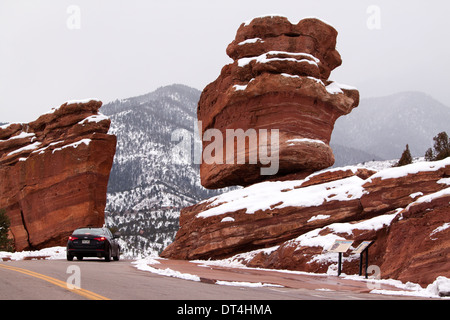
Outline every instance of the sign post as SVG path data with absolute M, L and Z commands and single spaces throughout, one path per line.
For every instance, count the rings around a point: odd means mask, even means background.
M 356 254 L 360 254 L 359 272 L 359 276 L 363 275 L 362 274 L 362 270 L 363 258 L 364 252 L 365 254 L 365 277 L 367 280 L 368 276 L 368 271 L 367 273 L 368 265 L 368 251 L 369 247 L 373 244 L 373 241 L 364 241 L 351 253 Z
M 342 254 L 346 252 L 350 247 L 353 242 L 354 241 L 348 240 L 336 240 L 334 244 L 332 246 L 328 251 L 329 252 L 338 253 L 338 276 L 340 276 L 342 269 Z

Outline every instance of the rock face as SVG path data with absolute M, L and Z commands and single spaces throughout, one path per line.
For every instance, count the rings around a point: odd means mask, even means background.
M 336 49 L 337 30 L 318 19 L 304 19 L 295 25 L 290 23 L 287 18 L 275 16 L 255 19 L 240 26 L 235 39 L 227 48 L 227 53 L 235 62 L 224 66 L 219 77 L 205 88 L 201 96 L 198 107 L 198 118 L 201 123 L 201 132 L 203 139 L 203 162 L 200 167 L 202 184 L 209 189 L 237 185 L 246 186 L 256 182 L 293 173 L 303 173 L 303 177 L 315 171 L 326 168 L 334 164 L 334 156 L 329 144 L 335 121 L 341 116 L 349 113 L 360 103 L 358 90 L 327 80 L 332 70 L 341 65 L 341 58 Z M 209 145 L 217 142 L 217 138 L 212 138 L 207 134 L 208 130 L 219 130 L 222 137 L 227 137 L 227 130 L 242 130 L 247 136 L 252 134 L 252 129 L 258 136 L 253 146 L 250 141 L 243 147 L 239 145 L 239 139 L 224 142 L 222 155 L 215 154 L 208 149 L 215 149 Z M 268 167 L 267 162 L 261 155 L 266 153 L 277 156 L 278 169 L 267 174 L 262 174 L 261 167 Z M 271 139 L 261 136 L 261 130 L 266 130 Z M 245 163 L 239 162 L 239 155 L 245 156 Z M 277 129 L 278 136 L 270 135 Z M 258 158 L 252 162 L 251 155 Z
M 0 208 L 4 208 L 11 221 L 11 234 L 14 240 L 16 250 L 37 249 L 54 245 L 65 245 L 68 236 L 76 228 L 89 225 L 101 227 L 104 223 L 104 210 L 106 202 L 106 190 L 116 146 L 116 136 L 108 134 L 110 120 L 97 112 L 103 103 L 99 101 L 87 101 L 66 103 L 28 124 L 13 124 L 0 127 Z
M 180 259 L 200 259 L 233 257 L 250 266 L 255 267 L 287 269 L 311 272 L 324 272 L 336 265 L 337 254 L 326 252 L 337 239 L 355 240 L 353 249 L 363 240 L 373 240 L 374 244 L 370 248 L 369 265 L 377 265 L 381 271 L 381 277 L 410 281 L 424 285 L 431 283 L 439 276 L 450 277 L 450 158 L 435 162 L 420 162 L 403 167 L 387 169 L 378 172 L 363 167 L 349 167 L 327 170 L 313 174 L 302 180 L 263 182 L 215 197 L 183 210 L 180 217 L 180 229 L 174 241 L 161 256 Z M 343 271 L 348 274 L 358 273 L 359 255 L 344 255 Z

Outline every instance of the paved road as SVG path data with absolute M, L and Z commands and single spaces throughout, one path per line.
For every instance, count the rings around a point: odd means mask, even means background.
M 20 300 L 33 299 L 83 300 L 88 299 L 141 300 L 260 300 L 277 300 L 342 299 L 397 299 L 402 297 L 391 297 L 354 292 L 332 292 L 303 289 L 277 288 L 270 287 L 256 288 L 225 286 L 185 280 L 162 276 L 139 270 L 132 265 L 131 261 L 123 260 L 116 262 L 105 262 L 101 260 L 68 261 L 62 260 L 34 260 L 32 261 L 16 261 L 0 262 L 0 299 Z M 67 283 L 74 285 L 79 284 L 82 290 L 68 290 Z

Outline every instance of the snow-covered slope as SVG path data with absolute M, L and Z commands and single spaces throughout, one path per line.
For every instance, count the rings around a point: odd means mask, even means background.
M 182 130 L 188 134 L 192 134 L 197 121 L 196 112 L 200 91 L 181 85 L 173 85 L 160 88 L 154 92 L 136 97 L 114 101 L 103 106 L 101 112 L 110 117 L 111 121 L 110 133 L 117 135 L 117 147 L 108 187 L 106 214 L 107 225 L 118 226 L 129 249 L 129 255 L 138 255 L 150 249 L 160 251 L 172 240 L 178 228 L 179 210 L 218 193 L 219 192 L 204 189 L 200 184 L 198 165 L 184 161 L 174 150 L 179 142 L 174 134 Z

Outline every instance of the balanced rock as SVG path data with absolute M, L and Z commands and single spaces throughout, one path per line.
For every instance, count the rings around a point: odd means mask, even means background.
M 203 161 L 200 168 L 201 182 L 207 189 L 238 185 L 246 186 L 258 182 L 294 173 L 305 176 L 334 164 L 334 156 L 329 144 L 335 121 L 341 116 L 348 114 L 359 104 L 359 93 L 356 89 L 327 80 L 331 71 L 343 63 L 336 49 L 337 30 L 318 19 L 305 19 L 296 24 L 291 24 L 287 18 L 275 16 L 254 19 L 248 23 L 243 23 L 238 30 L 235 39 L 227 48 L 227 54 L 235 61 L 223 67 L 219 77 L 203 90 L 198 106 L 198 116 L 203 143 Z M 226 141 L 218 142 L 221 137 Z
M 104 210 L 106 203 L 106 190 L 116 146 L 116 136 L 108 134 L 110 120 L 97 112 L 103 103 L 99 101 L 92 100 L 79 102 L 69 102 L 41 116 L 36 120 L 27 124 L 11 124 L 0 127 L 0 208 L 5 209 L 11 221 L 10 231 L 16 250 L 37 249 L 54 245 L 65 245 L 67 238 L 74 229 L 89 225 L 97 227 L 104 225 Z

